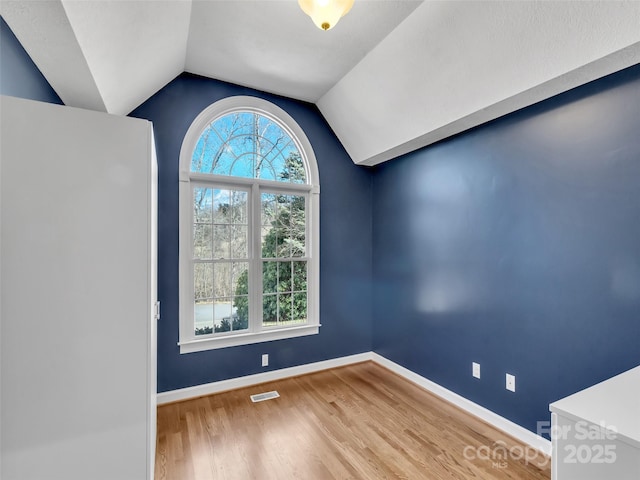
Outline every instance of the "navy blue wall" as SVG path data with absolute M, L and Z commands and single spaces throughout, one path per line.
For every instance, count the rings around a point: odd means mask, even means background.
M 159 392 L 363 352 L 371 350 L 371 284 L 372 262 L 371 176 L 369 171 L 355 166 L 316 108 L 312 105 L 205 78 L 183 74 L 130 114 L 153 121 L 156 138 L 159 179 L 159 230 L 158 295 L 162 305 L 162 317 L 158 326 L 158 388 Z M 177 344 L 178 338 L 178 171 L 180 146 L 189 126 L 200 112 L 215 101 L 234 95 L 252 95 L 271 101 L 286 111 L 303 129 L 311 143 L 318 161 L 321 191 L 320 197 L 321 227 L 320 250 L 321 329 L 318 335 L 253 345 L 180 355 Z M 261 353 L 270 353 L 270 367 L 260 367 Z
M 374 291 L 373 345 L 374 351 L 535 432 L 537 421 L 549 420 L 548 403 L 640 364 L 640 66 L 635 66 L 422 150 L 384 164 L 374 171 L 373 205 Z M 516 375 L 516 394 L 504 389 L 506 372 Z M 482 380 L 471 377 L 472 360 L 482 365 Z
M 61 100 L 33 62 L 6 23 L 4 19 L 0 16 L 0 94 L 52 103 L 62 104 Z

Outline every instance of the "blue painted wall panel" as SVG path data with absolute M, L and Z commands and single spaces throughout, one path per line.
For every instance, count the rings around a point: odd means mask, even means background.
M 354 165 L 316 108 L 312 105 L 205 78 L 183 74 L 138 108 L 130 115 L 151 120 L 154 125 L 157 146 L 159 181 L 159 236 L 158 295 L 162 305 L 162 318 L 158 326 L 158 388 L 160 392 L 343 356 L 371 350 L 371 289 L 372 257 L 371 172 Z M 321 186 L 320 204 L 321 218 L 320 260 L 321 322 L 320 334 L 301 338 L 180 355 L 177 344 L 178 338 L 178 176 L 179 154 L 183 138 L 191 123 L 200 112 L 215 101 L 232 95 L 253 95 L 272 101 L 292 116 L 304 130 L 311 143 L 318 161 Z M 270 367 L 260 367 L 261 353 L 270 353 Z
M 640 364 L 640 66 L 636 66 L 385 164 L 375 169 L 373 197 L 374 299 L 373 344 L 376 352 L 535 432 L 537 421 L 549 420 L 548 403 Z M 516 394 L 505 390 L 506 372 L 516 375 Z M 471 377 L 471 361 L 482 364 L 482 380 Z
M 61 100 L 33 62 L 2 17 L 0 17 L 0 94 L 58 104 L 62 104 Z

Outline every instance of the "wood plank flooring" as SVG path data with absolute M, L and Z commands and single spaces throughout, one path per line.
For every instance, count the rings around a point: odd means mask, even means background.
M 428 479 L 432 480 L 451 479 L 537 480 L 550 478 L 550 461 L 541 454 L 527 460 L 527 449 L 510 437 L 373 362 L 358 364 L 268 383 L 159 407 L 156 465 L 156 480 L 233 480 Z M 280 398 L 253 404 L 248 395 L 277 390 Z

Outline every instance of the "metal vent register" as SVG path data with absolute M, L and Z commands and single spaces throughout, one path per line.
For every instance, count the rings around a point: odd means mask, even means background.
M 277 391 L 271 391 L 269 392 L 261 393 L 252 395 L 250 396 L 251 400 L 255 403 L 263 401 L 272 399 L 280 397 Z

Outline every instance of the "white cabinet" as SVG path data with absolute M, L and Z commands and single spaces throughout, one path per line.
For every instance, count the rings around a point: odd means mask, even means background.
M 0 476 L 3 480 L 102 480 L 140 480 L 153 478 L 156 414 L 156 346 L 154 310 L 156 295 L 156 166 L 151 125 L 148 121 L 1 96 L 0 105 L 0 289 L 1 453 Z
M 640 480 L 640 366 L 551 404 L 550 409 L 552 413 L 552 480 Z

